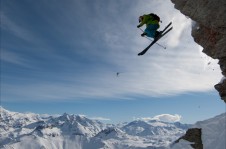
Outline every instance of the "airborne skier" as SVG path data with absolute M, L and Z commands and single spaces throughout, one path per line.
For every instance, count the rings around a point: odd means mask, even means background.
M 145 28 L 144 33 L 141 34 L 142 37 L 146 35 L 147 36 L 153 38 L 157 37 L 159 33 L 157 30 L 160 26 L 159 24 L 160 20 L 160 18 L 155 14 L 151 13 L 147 15 L 145 13 L 144 15 L 139 17 L 139 22 L 140 24 L 136 27 L 138 28 L 142 27 L 145 23 L 146 25 L 146 30 Z
M 143 37 L 145 36 L 150 37 L 155 39 L 150 43 L 150 45 L 149 46 L 144 49 L 144 50 L 139 53 L 138 52 L 138 56 L 143 55 L 147 52 L 149 48 L 153 45 L 161 38 L 166 34 L 174 28 L 172 27 L 170 27 L 172 23 L 171 21 L 162 31 L 157 31 L 157 29 L 161 26 L 159 25 L 160 19 L 156 14 L 150 13 L 152 14 L 140 16 L 139 18 L 139 22 L 140 24 L 136 27 L 139 28 L 145 24 L 146 24 L 146 28 L 142 34 L 140 35 Z

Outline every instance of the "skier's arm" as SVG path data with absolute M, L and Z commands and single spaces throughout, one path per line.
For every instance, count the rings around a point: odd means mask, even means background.
M 143 26 L 145 23 L 145 18 L 144 18 L 141 23 L 137 26 L 138 28 Z
M 138 27 L 138 28 L 143 26 L 147 21 L 147 18 L 144 14 L 143 19 L 137 27 Z

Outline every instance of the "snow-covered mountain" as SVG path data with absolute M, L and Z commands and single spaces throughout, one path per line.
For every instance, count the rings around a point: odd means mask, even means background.
M 24 114 L 15 112 L 11 112 L 1 108 L 0 137 L 0 148 L 29 149 L 51 148 L 61 149 L 88 149 L 111 148 L 125 149 L 127 148 L 134 149 L 166 146 L 175 140 L 180 136 L 184 134 L 188 127 L 181 127 L 176 123 L 168 123 L 157 121 L 151 121 L 147 122 L 143 121 L 135 121 L 118 125 L 107 125 L 97 121 L 89 119 L 83 116 L 64 114 L 60 116 L 52 117 L 54 116 L 44 116 L 30 113 Z
M 182 124 L 178 122 L 176 123 L 170 123 L 153 120 L 151 121 L 135 121 L 118 125 L 107 125 L 98 121 L 89 119 L 84 116 L 64 114 L 60 116 L 44 116 L 30 113 L 24 114 L 15 112 L 11 112 L 1 108 L 0 125 L 0 148 L 5 149 L 11 148 L 18 149 L 94 149 L 146 149 L 168 149 L 168 146 L 180 137 L 185 134 L 186 131 L 191 125 Z M 181 141 L 176 145 L 174 147 L 183 145 L 183 143 L 188 144 L 190 143 L 185 141 Z M 202 121 L 196 124 L 201 125 Z M 204 120 L 204 125 L 207 126 Z
M 122 130 L 126 132 L 127 134 L 135 136 L 158 136 L 178 134 L 184 134 L 184 130 L 185 130 L 190 126 L 188 125 L 179 123 L 179 122 L 174 123 L 170 123 L 158 121 L 157 120 L 145 121 L 137 120 L 139 121 L 134 121 L 122 127 Z
M 21 128 L 29 124 L 40 121 L 44 119 L 44 117 L 41 118 L 39 115 L 31 113 L 22 114 L 22 113 L 15 112 L 11 112 L 4 109 L 0 107 L 1 108 L 0 110 L 1 114 L 0 121 L 1 119 L 0 125 L 0 130 L 1 134 L 5 132 L 8 132 L 12 130 L 12 131 L 17 128 Z

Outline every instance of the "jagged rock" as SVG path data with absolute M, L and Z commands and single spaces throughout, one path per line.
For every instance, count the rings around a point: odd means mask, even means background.
M 219 84 L 217 84 L 214 86 L 215 88 L 219 93 L 221 97 L 226 97 L 226 79 L 222 80 Z M 226 103 L 226 99 L 224 99 L 225 101 Z
M 177 143 L 178 143 L 180 139 L 182 139 L 186 140 L 190 142 L 191 142 L 195 143 L 190 145 L 195 149 L 203 149 L 203 146 L 201 136 L 202 134 L 201 129 L 197 128 L 190 128 L 192 129 L 188 129 L 185 135 L 180 138 L 176 141 L 174 142 Z
M 226 6 L 226 1 L 224 0 L 170 0 L 175 4 L 175 8 L 179 10 L 185 15 L 192 19 L 192 20 L 196 22 L 196 24 L 192 29 L 192 35 L 194 39 L 195 43 L 196 42 L 204 48 L 203 52 L 214 59 L 219 59 L 219 64 L 223 75 L 226 76 L 226 35 Z M 222 82 L 216 85 L 215 84 L 216 91 L 217 89 L 222 99 L 226 102 L 226 83 Z
M 226 57 L 221 59 L 220 59 L 218 63 L 219 64 L 222 71 L 222 73 L 225 77 L 226 75 Z

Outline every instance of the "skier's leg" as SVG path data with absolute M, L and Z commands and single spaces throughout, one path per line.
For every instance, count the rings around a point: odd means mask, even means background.
M 145 30 L 145 33 L 147 33 L 147 36 L 153 38 L 155 37 L 156 30 L 157 30 L 159 26 L 156 24 L 150 24 L 150 26 L 149 24 Z

